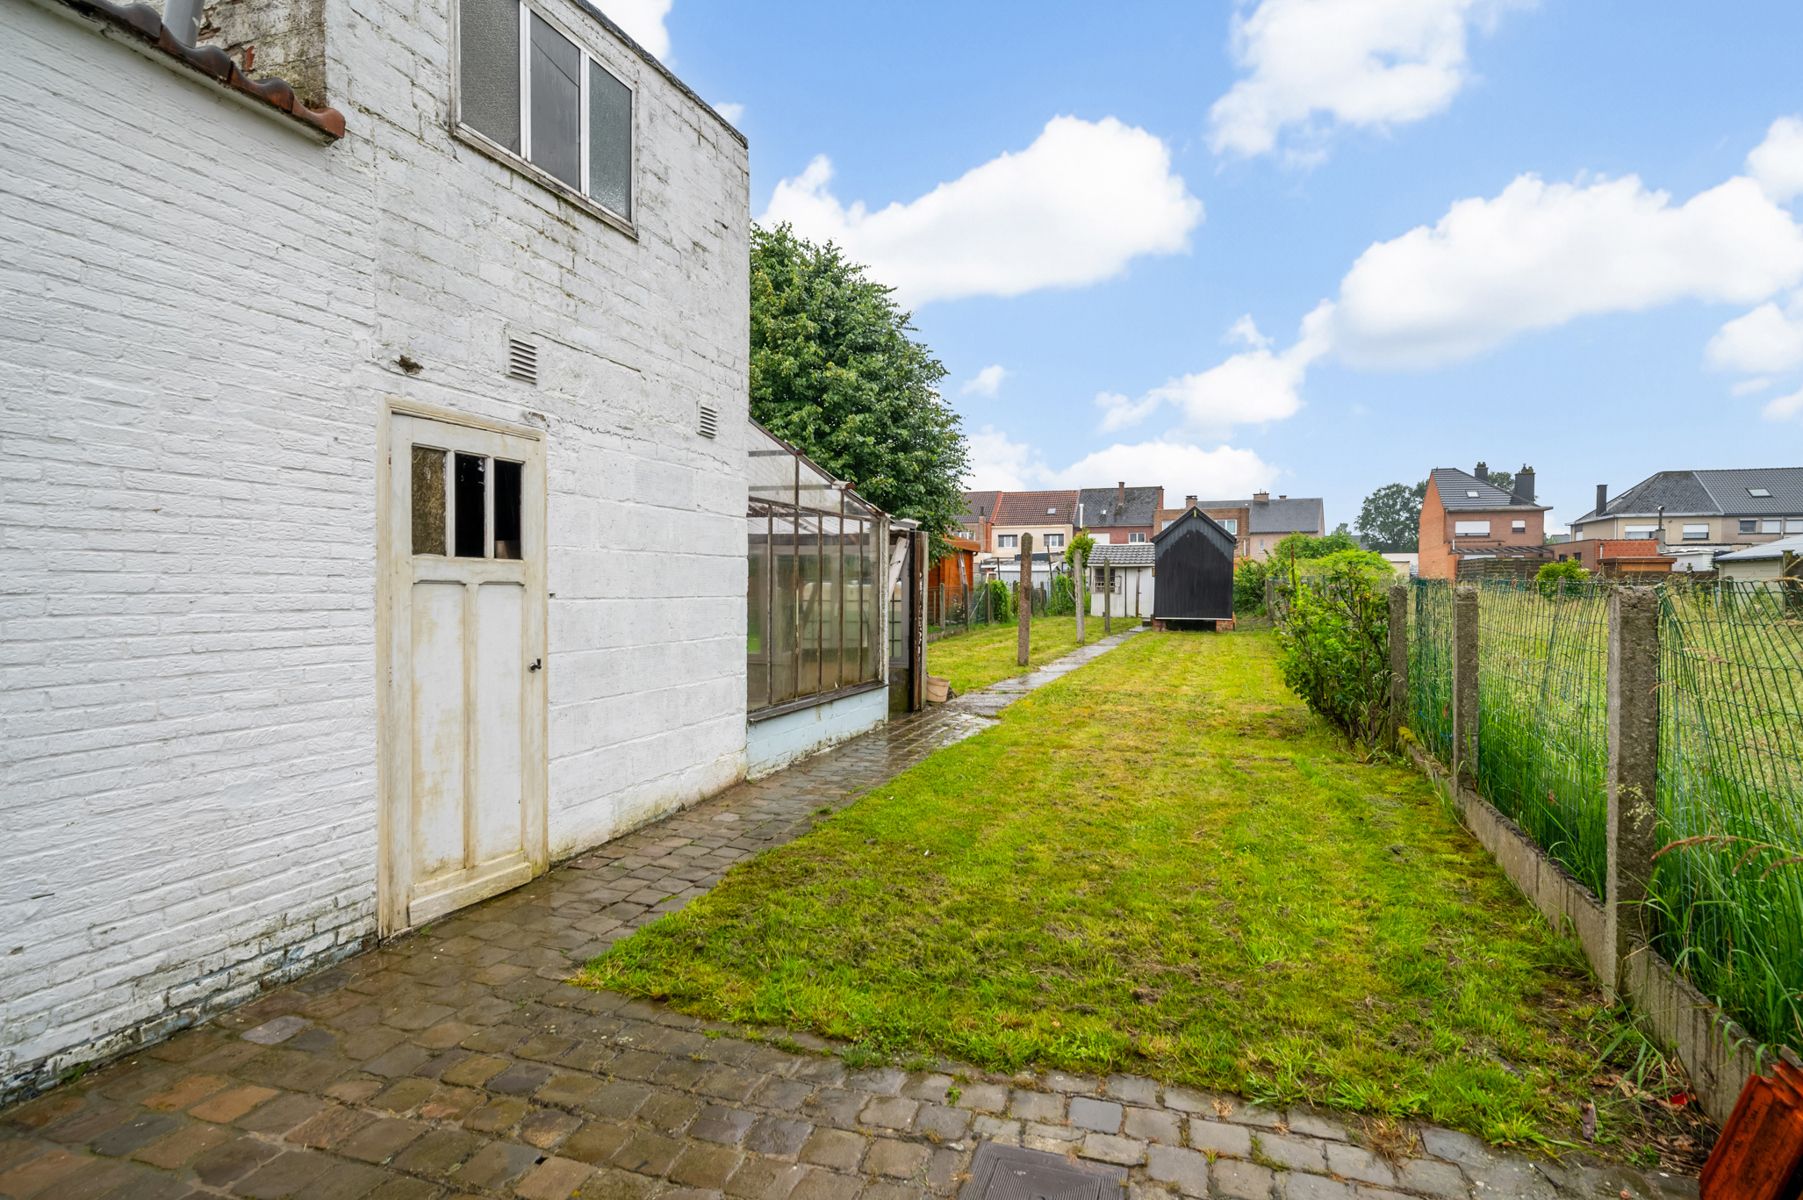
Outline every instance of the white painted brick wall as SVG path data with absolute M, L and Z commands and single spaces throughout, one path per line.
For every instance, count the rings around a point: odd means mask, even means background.
M 690 99 L 571 6 L 564 20 L 639 88 L 638 239 L 627 237 L 449 136 L 448 33 L 442 6 L 328 0 L 328 84 L 351 132 L 332 147 L 47 8 L 0 5 L 0 104 L 22 117 L 0 127 L 0 679 L 0 1093 L 155 1036 L 360 946 L 375 930 L 377 728 L 374 632 L 376 420 L 390 396 L 545 427 L 549 470 L 549 830 L 554 857 L 598 842 L 735 781 L 745 769 L 743 431 L 747 365 L 745 148 Z M 502 339 L 513 330 L 543 346 L 539 388 L 500 377 Z M 718 441 L 695 435 L 697 403 L 720 410 Z M 403 352 L 425 368 L 409 377 L 394 362 Z

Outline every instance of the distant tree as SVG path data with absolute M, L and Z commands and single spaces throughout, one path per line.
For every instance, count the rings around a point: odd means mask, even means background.
M 1514 472 L 1490 470 L 1487 475 L 1488 482 L 1506 492 L 1513 492 L 1515 477 Z
M 1536 573 L 1537 588 L 1542 595 L 1549 597 L 1580 593 L 1590 577 L 1590 572 L 1577 561 L 1569 560 L 1544 563 Z
M 782 224 L 770 230 L 754 226 L 751 233 L 750 414 L 773 433 L 791 443 L 892 516 L 915 519 L 934 537 L 936 556 L 963 511 L 962 479 L 968 466 L 968 448 L 957 416 L 938 394 L 947 370 L 915 337 L 910 315 L 895 305 L 890 288 L 874 280 L 831 243 L 815 246 Z
M 1357 550 L 1361 548 L 1354 537 L 1342 527 L 1327 535 L 1319 536 L 1302 533 L 1291 533 L 1275 544 L 1269 554 L 1268 559 L 1272 564 L 1287 563 L 1292 559 L 1315 559 L 1346 550 Z
M 1079 531 L 1070 540 L 1065 551 L 1064 560 L 1067 565 L 1075 565 L 1077 555 L 1081 553 L 1086 564 L 1089 560 L 1096 544 L 1094 537 L 1085 531 Z
M 1383 553 L 1406 553 L 1418 550 L 1420 513 L 1427 485 L 1425 479 L 1412 487 L 1398 483 L 1385 484 L 1366 497 L 1358 515 L 1356 525 L 1368 548 Z

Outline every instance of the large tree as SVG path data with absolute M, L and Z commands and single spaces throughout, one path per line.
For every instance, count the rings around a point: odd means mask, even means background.
M 1417 551 L 1419 518 L 1426 489 L 1426 480 L 1412 486 L 1396 483 L 1384 485 L 1365 498 L 1356 521 L 1356 527 L 1370 549 L 1390 554 Z
M 753 226 L 751 242 L 750 411 L 755 420 L 797 447 L 893 516 L 915 519 L 938 540 L 955 527 L 963 509 L 961 480 L 967 468 L 967 446 L 957 416 L 938 394 L 947 370 L 914 335 L 910 316 L 894 303 L 891 289 L 875 281 L 831 243 L 815 246 L 782 224 L 770 230 Z

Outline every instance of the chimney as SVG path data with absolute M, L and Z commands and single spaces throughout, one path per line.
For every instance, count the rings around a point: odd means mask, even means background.
M 1517 502 L 1523 504 L 1535 504 L 1535 472 L 1531 465 L 1524 464 L 1516 474 L 1512 497 Z
M 1473 474 L 1478 481 L 1486 483 L 1489 481 L 1489 476 L 1486 462 L 1479 460 L 1476 465 Z
M 1602 515 L 1606 509 L 1608 501 L 1608 489 L 1606 484 L 1600 482 L 1596 487 L 1596 500 L 1595 509 L 1598 516 Z
M 1198 497 L 1193 494 L 1186 495 L 1185 508 L 1187 509 L 1197 507 L 1198 503 Z
M 1125 506 L 1125 485 L 1123 480 L 1117 483 L 1117 491 L 1115 509 L 1115 518 L 1117 522 L 1121 519 L 1121 515 Z
M 1254 493 L 1252 499 L 1255 504 L 1267 504 L 1270 499 L 1270 493 L 1267 491 L 1259 491 Z

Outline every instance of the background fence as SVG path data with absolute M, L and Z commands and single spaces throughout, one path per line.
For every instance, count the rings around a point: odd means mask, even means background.
M 943 635 L 995 624 L 1013 624 L 1022 602 L 1029 603 L 1034 616 L 1075 614 L 1075 582 L 1069 569 L 1053 572 L 1049 582 L 1040 572 L 1022 600 L 1020 583 L 978 582 L 975 586 L 945 584 L 929 585 L 927 592 L 928 625 L 935 634 Z
M 1687 978 L 1763 1041 L 1803 1045 L 1803 598 L 1758 584 L 1671 584 L 1659 585 L 1659 739 L 1655 779 L 1657 840 L 1648 904 L 1655 947 Z M 1605 889 L 1609 752 L 1609 585 L 1587 584 L 1548 596 L 1528 585 L 1496 581 L 1478 586 L 1477 731 L 1472 776 L 1477 790 L 1600 899 Z M 1443 581 L 1416 581 L 1409 610 L 1408 719 L 1423 748 L 1445 764 L 1452 762 L 1453 590 Z

